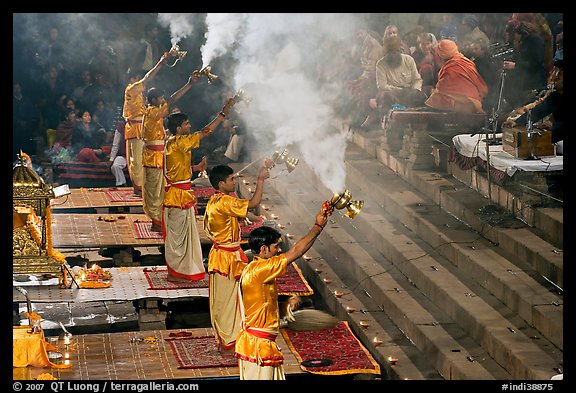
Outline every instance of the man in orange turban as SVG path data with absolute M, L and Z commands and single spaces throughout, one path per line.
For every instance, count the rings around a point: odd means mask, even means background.
M 431 95 L 425 102 L 426 106 L 436 109 L 464 113 L 484 113 L 482 106 L 482 101 L 488 92 L 488 88 L 485 82 L 478 72 L 474 63 L 459 52 L 458 48 L 455 42 L 451 40 L 440 40 L 436 48 L 437 53 L 443 64 L 438 74 L 438 81 Z

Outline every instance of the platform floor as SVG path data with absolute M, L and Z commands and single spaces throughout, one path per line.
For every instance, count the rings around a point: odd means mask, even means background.
M 230 367 L 212 367 L 193 369 L 179 369 L 177 359 L 173 354 L 169 344 L 165 339 L 169 337 L 170 333 L 185 331 L 192 333 L 194 337 L 213 336 L 212 328 L 199 328 L 197 329 L 162 330 L 122 332 L 113 333 L 74 335 L 71 347 L 67 353 L 61 340 L 53 340 L 47 337 L 50 343 L 58 347 L 62 354 L 68 353 L 73 367 L 66 369 L 38 368 L 34 367 L 13 368 L 13 380 L 31 380 L 43 373 L 49 373 L 60 380 L 148 380 L 220 378 L 238 379 L 238 366 Z M 280 334 L 276 340 L 285 357 L 284 370 L 287 375 L 303 374 L 298 362 Z M 154 345 L 140 340 L 149 337 L 156 338 Z
M 161 237 L 157 238 L 139 239 L 134 228 L 135 221 L 146 222 L 152 221 L 144 214 L 55 214 L 52 217 L 52 242 L 54 248 L 100 248 L 120 246 L 129 247 L 136 247 L 161 245 L 165 242 Z M 197 226 L 202 244 L 212 245 L 212 243 L 205 234 L 203 227 L 203 217 L 197 216 Z M 115 221 L 104 221 L 108 217 L 112 217 Z

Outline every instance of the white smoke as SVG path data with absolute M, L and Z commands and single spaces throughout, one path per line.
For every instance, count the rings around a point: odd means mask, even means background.
M 214 13 L 207 13 L 206 20 L 207 30 L 205 34 L 206 41 L 201 50 L 203 67 L 209 65 L 213 59 L 228 52 L 238 36 L 244 18 L 244 14 Z
M 352 14 L 247 14 L 243 23 L 244 30 L 235 53 L 238 63 L 234 77 L 236 88 L 241 88 L 253 99 L 242 115 L 247 124 L 248 132 L 253 134 L 257 140 L 273 140 L 267 150 L 272 153 L 287 147 L 293 157 L 297 153 L 313 169 L 325 186 L 335 193 L 340 192 L 345 188 L 346 174 L 344 159 L 347 138 L 335 125 L 335 114 L 331 105 L 336 99 L 331 86 L 318 86 L 314 81 L 315 76 L 313 66 L 317 62 L 329 68 L 338 62 L 338 53 L 324 53 L 321 49 L 327 40 L 331 42 L 353 36 L 355 27 Z
M 166 27 L 170 30 L 171 38 L 171 42 L 172 46 L 179 43 L 181 39 L 185 38 L 193 32 L 194 28 L 192 21 L 193 21 L 193 14 L 181 13 L 158 13 L 158 21 L 162 26 Z

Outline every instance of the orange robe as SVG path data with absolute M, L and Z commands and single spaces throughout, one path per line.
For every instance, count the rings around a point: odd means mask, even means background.
M 485 82 L 478 72 L 475 65 L 472 61 L 461 54 L 459 54 L 446 61 L 440 70 L 438 76 L 438 81 L 430 97 L 426 100 L 425 105 L 436 109 L 467 113 L 484 113 L 482 106 L 482 99 L 488 94 L 488 88 Z

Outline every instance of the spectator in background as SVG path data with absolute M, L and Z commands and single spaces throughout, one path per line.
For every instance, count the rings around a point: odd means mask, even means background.
M 237 116 L 233 117 L 231 116 L 223 121 L 223 128 L 229 133 L 229 137 L 226 149 L 224 153 L 224 163 L 237 162 L 243 156 L 245 140 L 246 136 L 243 124 Z
M 371 32 L 367 30 L 360 30 L 355 37 L 360 41 L 359 46 L 360 63 L 362 73 L 355 79 L 346 81 L 346 85 L 352 97 L 351 102 L 351 125 L 357 127 L 361 125 L 367 117 L 369 112 L 368 102 L 371 97 L 375 97 L 377 92 L 376 90 L 375 67 L 376 63 L 383 55 L 383 48 L 375 32 Z
M 425 104 L 430 107 L 436 109 L 464 113 L 484 113 L 482 105 L 484 98 L 488 92 L 488 88 L 476 68 L 475 63 L 461 54 L 458 50 L 457 44 L 451 40 L 445 39 L 439 41 L 436 49 L 443 63 L 439 72 L 437 84 L 430 97 L 426 100 Z
M 440 40 L 451 40 L 457 43 L 458 39 L 458 32 L 459 18 L 457 14 L 453 13 L 443 13 L 443 25 L 440 31 L 438 38 Z
M 483 108 L 497 108 L 497 100 L 499 93 L 499 88 L 501 72 L 501 68 L 498 68 L 496 61 L 492 60 L 486 48 L 481 43 L 475 42 L 471 42 L 468 47 L 468 54 L 466 57 L 473 61 L 479 74 L 485 82 L 488 88 L 488 92 L 483 101 Z
M 80 79 L 80 83 L 74 87 L 71 97 L 78 105 L 84 107 L 88 105 L 83 101 L 84 97 L 84 92 L 88 87 L 92 85 L 92 77 L 91 73 L 89 69 L 85 69 L 81 72 Z
M 554 47 L 554 36 L 546 18 L 540 13 L 513 13 L 511 19 L 520 21 L 530 26 L 530 28 L 538 33 L 544 43 L 544 63 L 547 74 L 551 71 L 553 63 Z
M 370 99 L 370 106 L 376 114 L 379 121 L 388 113 L 394 104 L 399 104 L 405 107 L 412 107 L 422 105 L 425 98 L 422 88 L 422 79 L 418 71 L 414 58 L 410 55 L 401 53 L 401 42 L 399 36 L 392 36 L 385 39 L 384 44 L 385 56 L 376 63 L 376 81 L 378 93 L 376 98 Z
M 108 105 L 114 107 L 116 106 L 117 100 L 112 85 L 108 81 L 105 74 L 101 69 L 93 71 L 94 82 L 84 90 L 83 101 L 89 111 L 94 112 L 96 109 L 96 105 L 99 100 L 103 100 Z
M 127 186 L 127 181 L 123 170 L 127 167 L 126 154 L 126 144 L 124 136 L 125 128 L 125 121 L 122 121 L 117 124 L 114 135 L 109 161 L 111 165 L 110 169 L 115 178 L 115 187 L 123 187 Z
M 511 44 L 515 50 L 512 59 L 503 61 L 503 67 L 507 72 L 507 78 L 505 87 L 504 96 L 508 105 L 508 111 L 526 102 L 533 100 L 537 92 L 544 89 L 547 84 L 547 78 L 548 74 L 545 64 L 545 44 L 539 33 L 535 29 L 534 25 L 520 21 L 517 19 L 510 19 L 506 26 L 507 42 Z
M 75 153 L 77 153 L 76 158 L 77 161 L 86 162 L 100 162 L 104 155 L 102 148 L 106 141 L 106 131 L 96 123 L 92 122 L 91 113 L 87 110 L 83 110 L 81 118 L 74 128 L 72 136 L 72 145 Z
M 147 24 L 144 28 L 143 36 L 140 41 L 140 43 L 135 55 L 133 64 L 130 69 L 137 70 L 145 74 L 155 65 L 154 61 L 160 57 L 163 52 L 159 39 L 160 31 L 157 25 L 153 24 Z
M 53 146 L 53 150 L 58 150 L 61 148 L 67 148 L 71 146 L 74 129 L 78 123 L 75 111 L 69 109 L 63 116 L 62 120 L 61 120 L 56 129 L 56 139 Z
M 417 43 L 417 47 L 412 56 L 415 60 L 418 71 L 422 79 L 422 90 L 427 97 L 428 97 L 436 84 L 439 68 L 434 49 L 437 44 L 436 38 L 432 33 L 424 32 L 418 36 Z
M 511 15 L 510 13 L 480 13 L 479 16 L 479 26 L 480 30 L 484 32 L 488 38 L 490 43 L 494 44 L 497 43 L 503 44 L 506 38 L 505 31 L 506 24 Z
M 106 131 L 111 132 L 115 129 L 116 117 L 114 112 L 106 103 L 103 99 L 98 99 L 96 102 L 95 109 L 92 114 L 93 120 L 103 126 Z
M 479 44 L 485 51 L 488 47 L 490 41 L 488 37 L 479 27 L 479 20 L 477 16 L 473 14 L 465 14 L 462 18 L 458 28 L 458 42 L 457 42 L 459 50 L 463 55 L 470 58 L 469 48 L 472 42 Z
M 46 34 L 43 41 L 41 41 L 37 51 L 37 60 L 39 64 L 45 67 L 49 67 L 52 64 L 56 64 L 60 62 L 65 62 L 65 47 L 60 38 L 60 29 L 56 26 L 51 26 Z
M 400 52 L 404 54 L 410 54 L 410 49 L 408 45 L 403 41 L 401 36 L 400 35 L 399 29 L 396 25 L 392 24 L 390 24 L 386 26 L 386 27 L 383 34 L 382 40 L 383 44 L 386 39 L 386 38 L 396 36 L 399 38 L 400 44 Z M 384 55 L 385 53 L 381 54 Z

